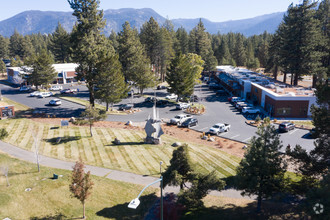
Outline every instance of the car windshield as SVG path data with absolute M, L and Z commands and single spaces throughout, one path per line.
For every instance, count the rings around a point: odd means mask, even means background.
M 219 128 L 221 126 L 217 125 L 214 125 L 213 128 Z
M 178 116 L 175 116 L 176 119 L 180 119 L 182 117 Z

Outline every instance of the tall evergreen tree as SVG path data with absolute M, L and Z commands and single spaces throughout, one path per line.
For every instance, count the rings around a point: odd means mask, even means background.
M 9 46 L 10 56 L 15 57 L 13 56 L 19 55 L 17 56 L 23 57 L 23 53 L 22 42 L 23 36 L 19 34 L 17 30 L 15 29 L 14 33 L 10 37 L 10 41 Z
M 50 39 L 50 43 L 49 45 L 50 49 L 54 55 L 55 59 L 55 62 L 65 63 L 69 62 L 70 58 L 70 54 L 69 56 L 70 50 L 70 36 L 67 32 L 62 26 L 60 22 L 58 22 L 58 24 L 56 28 L 54 34 L 53 32 Z
M 285 72 L 289 72 L 294 75 L 293 84 L 298 86 L 298 81 L 304 73 L 311 75 L 316 73 L 321 65 L 320 61 L 321 57 L 317 47 L 319 47 L 321 38 L 320 23 L 315 17 L 315 10 L 316 2 L 311 4 L 309 0 L 303 0 L 302 4 L 293 6 L 293 3 L 289 7 L 287 13 L 284 17 L 283 21 L 278 30 L 281 43 L 280 51 L 281 61 Z
M 44 50 L 42 50 L 35 58 L 32 65 L 33 70 L 31 75 L 29 79 L 36 87 L 38 90 L 38 86 L 48 84 L 52 82 L 56 76 L 56 72 L 52 65 L 53 63 L 51 56 L 48 51 Z
M 183 54 L 187 54 L 188 52 L 188 42 L 189 38 L 188 34 L 184 28 L 182 27 L 181 27 L 177 29 L 176 34 L 176 40 L 174 46 L 175 54 L 181 53 Z
M 0 73 L 2 74 L 6 72 L 6 67 L 5 63 L 1 60 L 0 61 Z
M 169 31 L 166 27 L 162 27 L 160 30 L 159 35 L 160 42 L 159 46 L 160 60 L 160 77 L 161 81 L 165 81 L 165 78 L 166 72 L 171 60 L 174 56 L 174 51 L 173 47 L 174 43 L 174 31 L 170 29 Z
M 260 66 L 266 68 L 267 64 L 267 60 L 269 59 L 269 44 L 268 42 L 263 40 L 259 46 L 258 47 L 258 53 L 257 57 L 260 62 Z
M 118 38 L 119 46 L 119 58 L 123 67 L 123 72 L 126 80 L 130 80 L 135 82 L 137 87 L 139 88 L 141 95 L 144 89 L 151 87 L 155 85 L 155 79 L 154 75 L 151 70 L 150 62 L 146 56 L 144 49 L 140 41 L 136 30 L 131 29 L 130 25 L 127 21 L 123 26 L 123 30 L 119 34 Z
M 94 106 L 95 98 L 95 92 L 94 88 L 97 83 L 96 80 L 99 73 L 96 67 L 97 63 L 99 60 L 99 55 L 103 53 L 105 49 L 109 50 L 110 52 L 114 52 L 113 48 L 110 43 L 105 37 L 106 36 L 100 34 L 105 25 L 105 21 L 103 19 L 103 11 L 98 11 L 99 4 L 99 0 L 68 0 L 70 5 L 73 10 L 73 15 L 77 18 L 77 22 L 71 34 L 71 44 L 73 57 L 73 61 L 79 64 L 78 68 L 76 70 L 78 79 L 85 79 L 87 87 L 89 91 L 89 100 L 91 105 Z
M 257 133 L 258 137 L 253 136 L 251 140 L 247 151 L 237 170 L 238 183 L 243 192 L 242 194 L 252 195 L 253 194 L 257 195 L 257 211 L 260 212 L 261 208 L 262 200 L 269 197 L 275 193 L 280 191 L 283 183 L 283 179 L 286 169 L 286 165 L 279 151 L 282 146 L 280 142 L 279 135 L 274 126 L 266 123 L 259 127 Z
M 195 54 L 190 54 L 185 55 L 179 54 L 173 59 L 169 68 L 166 76 L 166 80 L 169 85 L 169 92 L 177 94 L 179 98 L 184 95 L 192 95 L 194 90 L 194 86 L 196 83 L 196 79 L 200 78 L 200 74 L 202 71 L 202 67 L 204 62 L 201 57 Z
M 246 64 L 246 59 L 247 61 L 246 55 L 246 51 L 244 45 L 244 41 L 243 36 L 239 34 L 236 39 L 237 39 L 236 42 L 234 52 L 234 58 L 236 62 L 237 66 L 245 66 Z
M 34 46 L 33 46 L 29 36 L 26 36 L 22 38 L 21 42 L 22 52 L 22 57 L 20 57 L 24 59 L 34 54 L 35 52 Z
M 211 41 L 210 37 L 206 31 L 203 23 L 200 18 L 200 20 L 196 27 L 190 32 L 189 37 L 189 51 L 196 54 L 201 56 L 204 61 L 204 70 L 206 71 L 210 71 L 214 70 L 217 64 L 217 61 L 215 57 L 214 58 L 214 53 L 212 49 Z
M 227 65 L 232 63 L 230 63 L 231 57 L 227 41 L 224 37 L 221 42 L 221 44 L 218 49 L 218 53 L 219 55 L 218 60 L 221 65 Z
M 112 109 L 114 103 L 120 102 L 123 98 L 127 96 L 128 88 L 126 83 L 122 72 L 122 68 L 118 55 L 113 55 L 109 56 L 104 56 L 98 63 L 98 69 L 100 72 L 98 83 L 97 85 L 98 89 L 96 92 L 96 97 L 102 101 L 106 103 L 106 111 L 108 111 L 110 103 Z
M 9 56 L 9 39 L 4 37 L 1 34 L 0 37 L 0 58 L 8 58 Z
M 118 53 L 119 44 L 118 41 L 118 36 L 117 34 L 113 29 L 110 34 L 109 39 L 111 41 L 112 45 L 117 53 Z

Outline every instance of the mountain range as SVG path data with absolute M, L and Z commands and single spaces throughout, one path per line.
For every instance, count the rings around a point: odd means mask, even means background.
M 35 33 L 48 34 L 53 32 L 57 26 L 58 22 L 69 32 L 70 32 L 77 19 L 69 12 L 40 11 L 33 10 L 29 11 L 25 11 L 5 20 L 0 21 L 0 35 L 8 37 L 14 33 L 15 28 L 20 34 L 25 35 Z M 285 12 L 278 12 L 276 13 L 268 14 L 248 19 L 226 21 L 224 22 L 213 22 L 203 18 L 189 19 L 171 19 L 175 29 L 183 27 L 188 31 L 194 28 L 201 19 L 206 29 L 209 33 L 214 34 L 219 32 L 223 34 L 230 32 L 241 33 L 247 36 L 262 34 L 265 30 L 269 33 L 274 33 L 281 21 Z M 106 25 L 103 32 L 108 36 L 112 30 L 117 32 L 121 31 L 123 23 L 127 20 L 131 25 L 139 30 L 146 21 L 153 17 L 160 25 L 164 23 L 166 19 L 150 8 L 137 9 L 127 8 L 121 9 L 110 9 L 104 11 L 104 17 L 106 20 Z

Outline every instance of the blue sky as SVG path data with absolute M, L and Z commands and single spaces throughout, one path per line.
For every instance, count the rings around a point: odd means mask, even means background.
M 248 18 L 270 13 L 286 11 L 290 3 L 297 4 L 303 0 L 100 0 L 100 9 L 106 10 L 108 9 L 131 8 L 151 8 L 161 15 L 170 19 L 179 18 L 198 18 L 203 17 L 215 22 Z M 24 11 L 29 10 L 54 11 L 72 11 L 67 1 L 68 0 L 11 0 L 4 2 L 6 0 L 1 0 L 2 3 L 0 9 L 0 21 L 4 20 Z

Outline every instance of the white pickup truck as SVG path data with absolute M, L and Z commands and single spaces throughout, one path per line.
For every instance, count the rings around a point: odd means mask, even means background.
M 174 118 L 170 119 L 170 124 L 175 124 L 180 125 L 182 123 L 186 120 L 190 118 L 192 118 L 192 116 L 190 115 L 182 114 L 178 114 L 180 115 L 176 115 Z
M 216 124 L 209 129 L 209 133 L 217 135 L 221 134 L 220 133 L 229 131 L 230 127 L 230 125 L 225 123 L 218 123 Z

